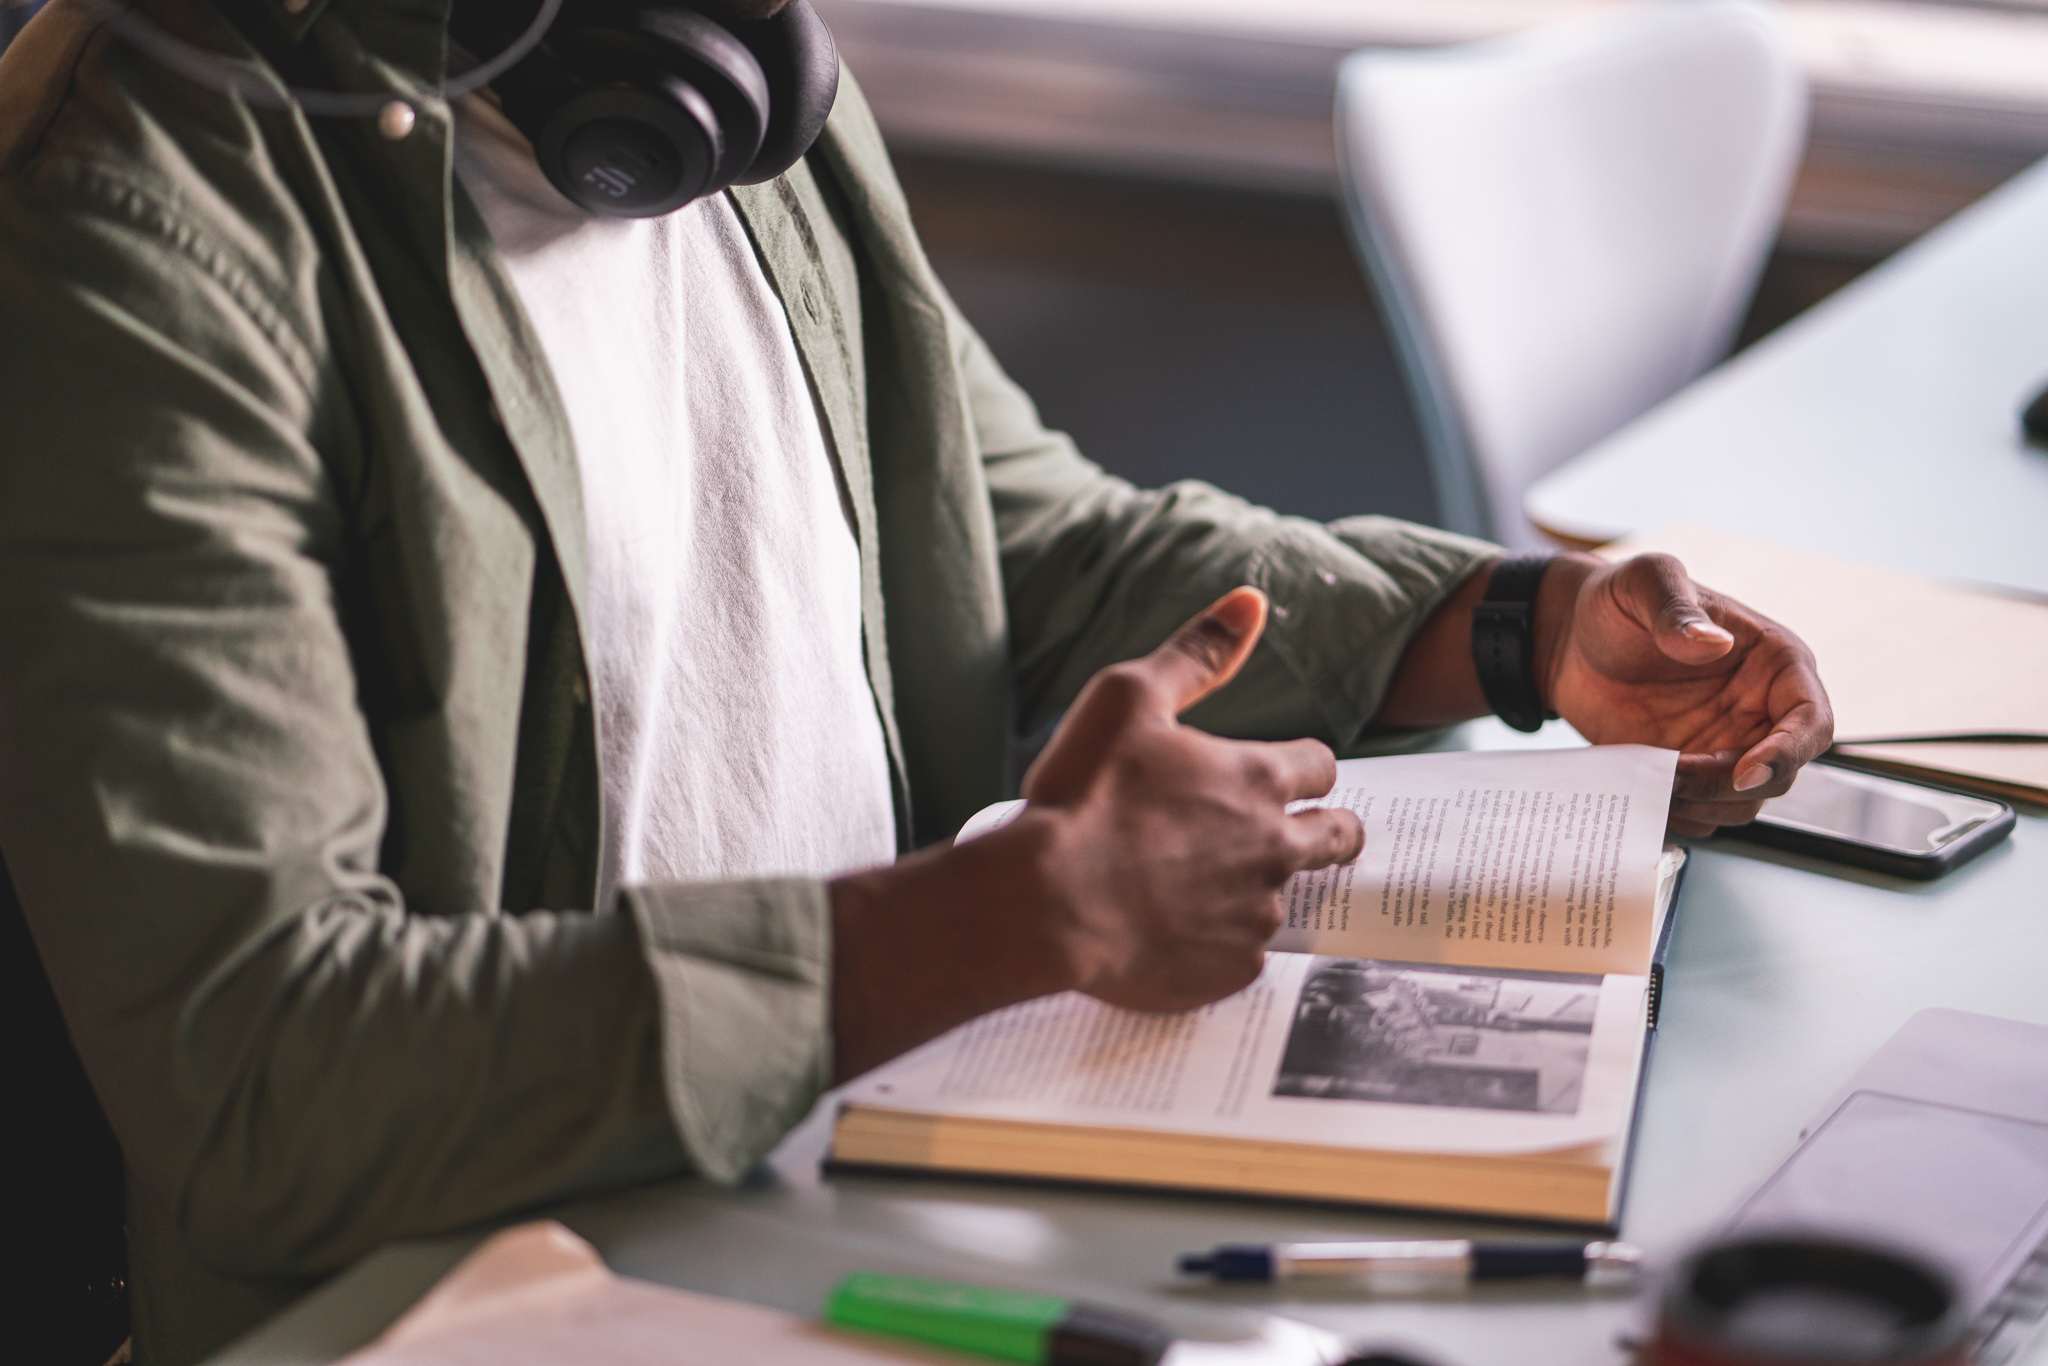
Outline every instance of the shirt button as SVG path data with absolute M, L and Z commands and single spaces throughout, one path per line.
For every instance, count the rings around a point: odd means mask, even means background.
M 388 140 L 396 142 L 405 140 L 414 129 L 416 122 L 416 112 L 411 104 L 401 100 L 394 100 L 384 104 L 377 117 L 377 126 L 381 134 Z
M 590 697 L 588 684 L 581 675 L 572 680 L 570 687 L 571 697 L 580 708 L 589 706 Z

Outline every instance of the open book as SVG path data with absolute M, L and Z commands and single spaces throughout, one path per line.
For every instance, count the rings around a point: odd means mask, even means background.
M 1238 995 L 1185 1015 L 1153 1015 L 1116 1009 L 1075 992 L 1043 998 L 983 1016 L 877 1070 L 849 1087 L 834 1133 L 833 1165 L 1166 1186 L 1512 1215 L 1596 1225 L 1614 1225 L 1656 996 L 1653 986 L 1684 854 L 1663 844 L 1677 755 L 1637 745 L 1570 750 L 1454 753 L 1343 761 L 1330 803 L 1358 811 L 1368 838 L 1355 864 L 1298 876 L 1282 891 L 1288 917 L 1259 980 Z M 980 812 L 961 832 L 969 839 L 1014 818 L 1021 802 Z

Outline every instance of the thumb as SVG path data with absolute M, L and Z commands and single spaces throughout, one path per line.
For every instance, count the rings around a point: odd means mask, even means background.
M 1268 600 L 1260 590 L 1247 586 L 1232 591 L 1180 627 L 1150 654 L 1100 672 L 1086 685 L 1025 777 L 1022 795 L 1034 802 L 1060 802 L 1084 790 L 1118 733 L 1139 717 L 1165 723 L 1233 678 L 1255 645 L 1267 618 Z
M 1662 654 L 1685 664 L 1704 664 L 1727 654 L 1735 645 L 1734 635 L 1714 621 L 1701 603 L 1698 589 L 1679 560 L 1669 555 L 1651 554 L 1634 557 L 1623 568 L 1631 610 L 1647 627 Z
M 1228 683 L 1240 669 L 1262 635 L 1268 612 L 1268 599 L 1261 590 L 1247 585 L 1232 590 L 1179 628 L 1142 661 L 1142 667 L 1175 716 Z

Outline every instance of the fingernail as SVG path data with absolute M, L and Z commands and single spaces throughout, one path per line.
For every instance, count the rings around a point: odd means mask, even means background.
M 1747 791 L 1767 783 L 1773 778 L 1773 772 L 1769 764 L 1757 764 L 1735 776 L 1733 786 L 1736 791 Z
M 1231 591 L 1213 604 L 1207 612 L 1210 620 L 1227 632 L 1233 642 L 1240 640 L 1260 623 L 1270 605 L 1270 601 L 1262 591 L 1247 585 Z
M 1203 623 L 1204 627 L 1220 634 L 1233 645 L 1244 636 L 1244 628 L 1226 613 L 1219 610 L 1213 610 L 1206 615 Z
M 1731 633 L 1708 620 L 1696 619 L 1686 623 L 1682 628 L 1683 633 L 1694 639 L 1713 639 L 1717 640 L 1732 639 Z

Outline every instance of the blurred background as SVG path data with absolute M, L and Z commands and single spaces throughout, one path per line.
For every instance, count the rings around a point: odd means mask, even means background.
M 1429 47 L 1500 35 L 1604 10 L 1685 0 L 816 0 L 883 124 L 933 262 L 1002 361 L 1094 460 L 1141 483 L 1202 477 L 1284 510 L 1324 518 L 1370 510 L 1435 521 L 1436 501 L 1413 410 L 1366 277 L 1354 260 L 1339 204 L 1330 108 L 1339 61 L 1358 47 Z M 1817 301 L 2048 152 L 2048 0 L 1779 0 L 1814 92 L 1810 137 L 1784 223 L 1737 342 L 1743 345 Z
M 1434 522 L 1441 512 L 1411 402 L 1371 288 L 1351 249 L 1339 204 L 1331 109 L 1339 61 L 1361 47 L 1426 48 L 1503 35 L 1605 10 L 1686 0 L 816 0 L 880 117 L 934 265 L 1002 361 L 1094 460 L 1142 484 L 1201 477 L 1283 510 L 1324 518 L 1371 510 Z M 1812 129 L 1787 214 L 1736 344 L 1755 340 L 2048 153 L 2048 0 L 1777 0 L 1813 87 Z M 0 47 L 43 1 L 0 0 Z

